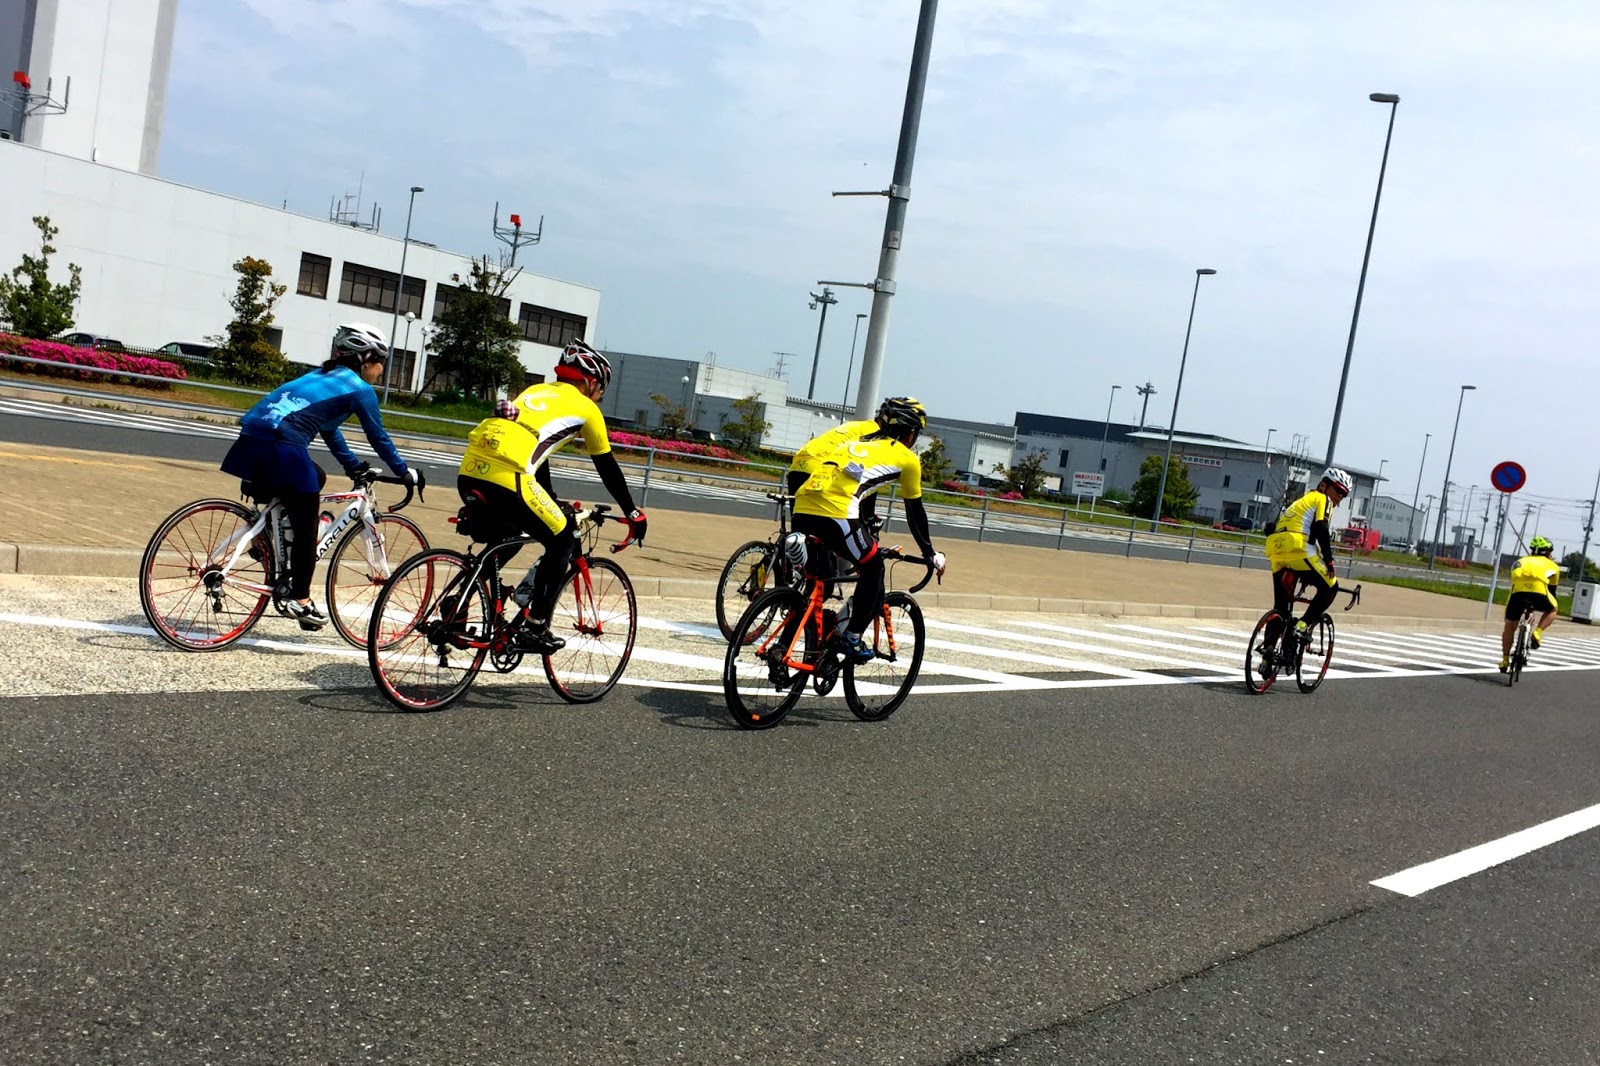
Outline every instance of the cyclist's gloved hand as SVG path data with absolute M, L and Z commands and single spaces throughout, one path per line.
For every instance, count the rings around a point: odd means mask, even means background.
M 419 491 L 423 490 L 426 485 L 426 479 L 424 473 L 419 467 L 408 467 L 406 477 L 410 484 L 414 485 Z
M 936 573 L 941 576 L 945 572 L 947 565 L 947 560 L 943 553 L 935 551 L 931 553 L 927 556 L 929 562 L 933 567 Z
M 639 543 L 643 543 L 647 529 L 647 518 L 644 512 L 636 507 L 624 517 L 628 525 L 630 538 Z
M 370 473 L 372 468 L 368 462 L 362 461 L 358 465 L 346 468 L 344 472 L 347 477 L 354 482 L 359 483 Z

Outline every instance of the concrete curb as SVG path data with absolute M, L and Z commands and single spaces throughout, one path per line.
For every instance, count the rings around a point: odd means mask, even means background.
M 1255 623 L 1264 609 L 1199 605 L 1160 604 L 942 592 L 927 588 L 916 596 L 924 607 L 1111 618 L 1123 617 L 1179 619 Z M 134 578 L 138 572 L 142 549 L 20 544 L 0 542 L 0 573 L 36 576 Z M 1334 615 L 1339 626 L 1470 629 L 1499 630 L 1500 620 L 1375 616 L 1339 612 Z M 630 575 L 638 598 L 712 600 L 717 583 L 704 579 Z

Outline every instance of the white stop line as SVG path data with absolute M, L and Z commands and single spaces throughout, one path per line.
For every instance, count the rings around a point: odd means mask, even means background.
M 1411 868 L 1371 882 L 1375 886 L 1409 896 L 1416 896 L 1432 889 L 1487 869 L 1600 825 L 1600 803 L 1506 836 Z

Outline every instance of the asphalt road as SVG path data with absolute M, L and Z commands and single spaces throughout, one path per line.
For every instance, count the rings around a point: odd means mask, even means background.
M 1578 1063 L 1600 1061 L 1599 838 L 1586 833 L 1411 899 L 1370 881 L 1598 802 L 1592 673 L 1536 674 L 1511 691 L 1490 675 L 1330 683 L 1309 698 L 1280 690 L 1252 699 L 1236 683 L 916 698 L 887 724 L 859 725 L 836 702 L 802 704 L 779 729 L 752 735 L 733 730 L 715 693 L 620 689 L 596 708 L 566 708 L 538 687 L 475 690 L 461 707 L 436 715 L 389 714 L 369 689 L 57 697 L 1 700 L 0 1041 L 9 1063 L 988 1063 L 1347 1062 Z

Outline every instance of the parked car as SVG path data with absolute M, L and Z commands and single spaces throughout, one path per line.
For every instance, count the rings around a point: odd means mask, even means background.
M 214 347 L 204 344 L 189 342 L 169 342 L 158 349 L 159 353 L 182 358 L 201 363 L 209 364 L 213 361 Z
M 1252 531 L 1255 527 L 1253 520 L 1247 517 L 1241 516 L 1222 520 L 1215 528 L 1226 531 Z
M 71 332 L 60 336 L 55 339 L 59 342 L 77 347 L 120 350 L 125 347 L 121 341 L 107 336 L 83 332 Z

